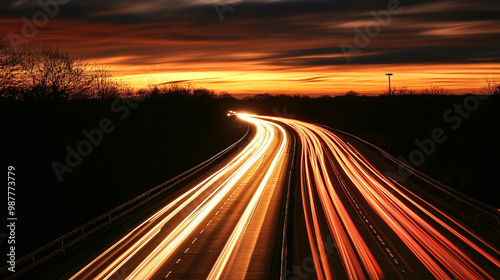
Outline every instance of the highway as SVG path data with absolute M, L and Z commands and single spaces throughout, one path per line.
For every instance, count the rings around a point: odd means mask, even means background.
M 280 236 L 279 224 L 280 214 L 283 204 L 284 185 L 290 148 L 290 137 L 283 127 L 272 122 L 241 116 L 255 127 L 255 135 L 248 145 L 221 166 L 206 174 L 195 183 L 184 188 L 173 196 L 171 202 L 139 225 L 92 260 L 69 279 L 269 279 L 272 272 L 279 276 L 279 261 L 274 265 L 278 268 L 273 270 L 273 257 L 278 249 L 282 248 L 280 243 L 276 248 L 276 239 Z M 253 270 L 252 266 L 258 266 L 260 270 Z
M 306 279 L 500 279 L 500 252 L 467 227 L 418 196 L 405 186 L 383 175 L 352 145 L 344 138 L 321 126 L 292 119 L 242 114 L 235 114 L 243 121 L 250 123 L 256 129 L 253 138 L 238 152 L 171 196 L 165 206 L 76 270 L 71 279 Z M 298 179 L 292 186 L 290 201 L 287 200 L 287 183 L 294 137 L 298 142 L 296 154 L 298 164 L 294 171 Z M 284 210 L 288 202 L 293 206 L 285 220 Z M 290 239 L 282 244 L 283 230 Z

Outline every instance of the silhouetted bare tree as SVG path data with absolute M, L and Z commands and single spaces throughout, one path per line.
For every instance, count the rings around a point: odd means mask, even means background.
M 413 89 L 410 89 L 406 86 L 405 86 L 397 88 L 395 87 L 391 89 L 391 93 L 394 95 L 416 95 L 419 93 L 418 91 Z
M 123 95 L 126 87 L 122 82 L 116 80 L 116 79 L 107 68 L 98 64 L 94 64 L 89 67 L 89 71 L 91 76 L 91 97 L 101 99 L 110 99 L 117 98 Z
M 17 98 L 17 91 L 19 86 L 22 82 L 21 74 L 23 67 L 24 60 L 27 50 L 26 48 L 22 48 L 16 51 L 4 42 L 0 40 L 0 97 L 10 97 Z
M 178 83 L 171 83 L 165 86 L 164 91 L 165 89 L 165 93 L 169 94 L 186 95 L 191 95 L 194 89 L 194 87 L 191 83 L 187 82 L 180 82 Z
M 403 87 L 398 88 L 396 92 L 395 90 L 395 94 L 402 95 L 417 95 L 418 93 L 418 91 L 413 89 L 409 89 L 407 86 L 403 86 Z
M 45 99 L 51 99 L 55 100 L 76 98 L 89 96 L 92 87 L 93 77 L 89 71 L 91 63 L 86 60 L 82 57 L 76 57 L 72 56 L 66 52 L 61 52 L 52 48 L 48 47 L 40 50 L 29 52 L 26 59 L 24 85 L 26 98 Z
M 499 83 L 492 81 L 488 81 L 480 92 L 484 94 L 488 94 L 499 95 L 500 93 L 500 83 Z
M 262 100 L 266 100 L 266 99 L 268 100 L 274 97 L 272 96 L 274 95 L 272 95 L 268 93 L 265 93 L 261 94 L 257 94 L 252 97 L 251 98 L 251 99 Z
M 447 95 L 451 94 L 451 91 L 442 87 L 436 86 L 432 86 L 429 88 L 427 88 L 420 91 L 419 93 L 425 95 Z
M 391 87 L 391 95 L 444 95 L 448 95 L 452 93 L 451 91 L 443 87 L 437 86 L 432 86 L 429 88 L 425 88 L 421 90 L 418 90 L 410 89 L 406 86 L 405 86 L 397 88 L 398 87 Z M 387 87 L 385 91 L 384 90 L 384 95 L 388 95 L 389 90 Z
M 350 90 L 346 92 L 344 96 L 355 97 L 359 96 L 360 94 L 359 92 L 352 90 Z
M 221 91 L 223 92 L 219 92 L 217 96 L 218 99 L 235 99 L 232 95 L 225 91 Z
M 204 88 L 198 88 L 194 90 L 193 91 L 193 97 L 210 98 L 215 98 L 216 96 L 214 91 Z
M 89 61 L 81 56 L 74 56 L 50 47 L 37 50 L 31 50 L 27 48 L 23 48 L 16 50 L 0 41 L 0 96 L 18 99 L 37 99 L 54 100 L 84 98 L 95 98 L 102 99 L 119 97 L 127 94 L 127 87 L 121 82 L 115 79 L 108 69 L 97 63 Z

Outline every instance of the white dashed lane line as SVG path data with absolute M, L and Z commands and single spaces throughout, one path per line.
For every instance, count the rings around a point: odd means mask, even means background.
M 210 226 L 211 223 L 215 217 L 216 216 L 217 216 L 227 203 L 233 196 L 240 187 L 244 184 L 246 184 L 246 182 L 244 182 L 238 186 L 228 198 L 224 203 L 224 205 L 220 207 L 219 212 L 218 210 L 206 225 L 207 227 Z M 191 243 L 192 244 L 194 244 L 197 240 L 199 238 L 195 237 Z M 166 274 L 165 279 L 172 273 L 172 270 L 171 270 Z M 190 248 L 189 246 L 184 252 L 186 254 Z M 177 265 L 181 260 L 180 257 L 176 262 Z M 204 231 L 204 229 L 199 232 L 199 235 L 203 233 Z
M 360 208 L 357 202 L 345 184 L 338 171 L 335 164 L 330 160 L 330 162 L 332 165 L 333 169 L 337 176 L 344 190 L 348 195 L 351 201 L 355 206 L 357 208 L 360 215 L 364 220 L 367 225 L 369 226 L 372 231 L 377 237 L 381 245 L 383 245 L 387 251 L 389 255 L 397 265 L 399 263 L 390 250 L 386 247 L 386 243 L 385 243 L 372 225 L 371 223 L 364 214 L 362 210 Z

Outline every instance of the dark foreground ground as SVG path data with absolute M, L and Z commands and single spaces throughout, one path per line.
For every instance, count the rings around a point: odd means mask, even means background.
M 234 119 L 226 117 L 227 110 L 243 110 L 266 115 L 279 115 L 328 125 L 354 134 L 381 147 L 395 156 L 401 156 L 412 163 L 410 155 L 419 150 L 423 156 L 414 167 L 459 190 L 491 205 L 500 207 L 500 192 L 498 188 L 498 159 L 500 155 L 500 98 L 495 96 L 482 100 L 472 96 L 423 96 L 306 98 L 260 96 L 248 100 L 163 97 L 141 101 L 86 101 L 29 103 L 0 102 L 2 161 L 4 168 L 11 165 L 16 167 L 16 201 L 18 257 L 30 252 L 54 239 L 201 162 L 239 139 L 247 129 Z M 52 166 L 55 161 L 70 168 L 73 172 L 61 174 L 61 183 Z M 69 155 L 67 148 L 77 151 L 80 144 L 81 151 L 89 154 L 79 159 Z M 96 137 L 90 151 L 81 143 L 89 138 L 84 134 L 91 134 Z M 442 130 L 439 143 L 431 141 L 435 129 Z M 102 139 L 96 136 L 96 128 L 102 132 Z M 415 141 L 427 144 L 421 148 Z
M 20 257 L 70 231 L 207 159 L 236 141 L 245 134 L 247 127 L 239 127 L 235 120 L 226 117 L 226 110 L 214 100 L 187 99 L 146 100 L 128 105 L 122 102 L 112 105 L 113 101 L 82 101 L 51 103 L 1 103 L 0 108 L 2 123 L 2 165 L 6 170 L 8 165 L 16 167 L 16 215 L 18 219 L 16 226 L 16 254 Z M 89 140 L 82 130 L 88 131 L 98 145 L 92 144 L 92 151 L 78 161 L 74 155 L 68 158 L 73 167 L 67 162 L 68 153 L 67 146 L 78 152 L 78 145 L 87 154 L 86 148 L 80 142 Z M 71 168 L 72 172 L 63 173 L 61 183 L 52 166 L 54 160 Z M 114 131 L 106 133 L 99 127 L 103 119 L 110 119 L 111 125 L 107 129 L 114 126 Z M 102 141 L 98 136 L 97 129 L 102 131 Z

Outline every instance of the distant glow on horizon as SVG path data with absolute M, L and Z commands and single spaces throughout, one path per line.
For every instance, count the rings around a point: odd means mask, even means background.
M 377 68 L 353 70 L 335 73 L 324 71 L 300 71 L 295 72 L 289 71 L 222 71 L 178 72 L 172 73 L 163 71 L 129 75 L 125 74 L 126 70 L 122 68 L 119 72 L 124 80 L 129 82 L 132 87 L 141 88 L 168 82 L 183 81 L 191 82 L 195 86 L 207 88 L 217 92 L 226 91 L 231 94 L 238 95 L 248 95 L 261 93 L 282 94 L 303 94 L 320 95 L 327 94 L 336 95 L 352 90 L 365 94 L 380 94 L 387 90 L 387 78 L 384 73 L 389 70 L 395 74 L 391 78 L 391 86 L 398 88 L 406 86 L 411 89 L 419 90 L 433 86 L 439 86 L 457 93 L 469 93 L 484 86 L 487 81 L 500 79 L 500 74 L 490 74 L 495 72 L 500 73 L 500 64 L 492 64 L 488 65 L 457 65 L 451 68 L 447 65 L 397 66 L 386 66 Z

